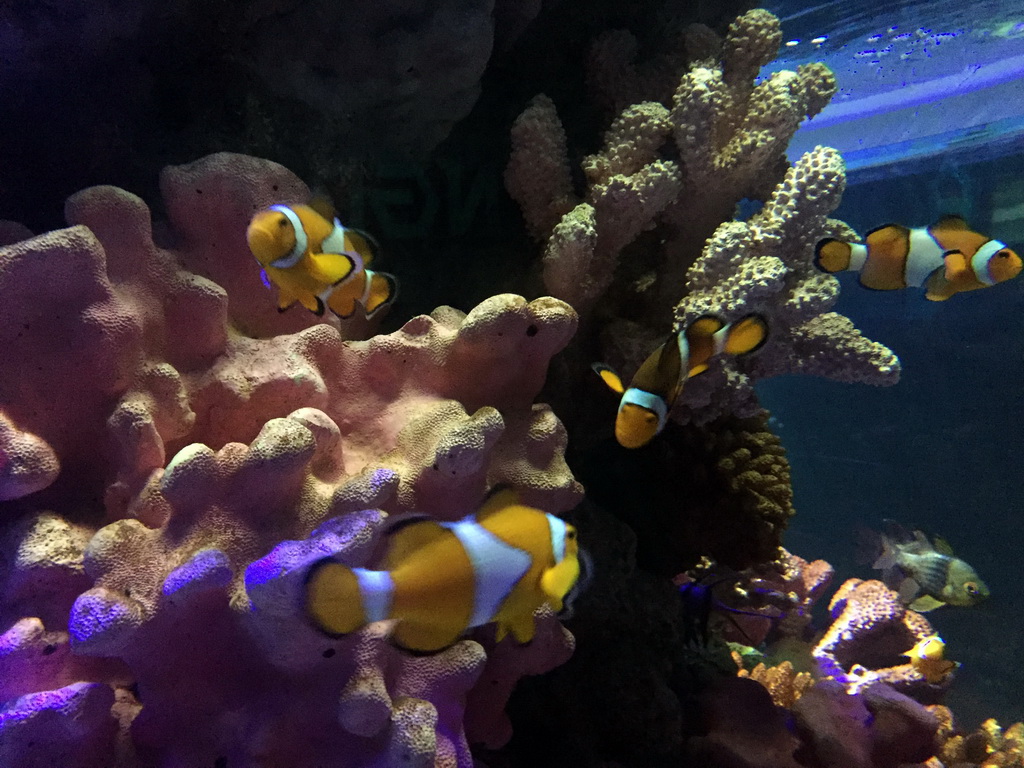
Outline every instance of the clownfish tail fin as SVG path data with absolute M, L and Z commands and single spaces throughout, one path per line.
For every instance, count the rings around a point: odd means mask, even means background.
M 830 238 L 817 242 L 813 263 L 819 270 L 830 273 L 834 273 L 848 269 L 851 263 L 852 249 L 849 243 Z
M 368 623 L 367 613 L 364 607 L 363 582 L 358 572 L 362 569 L 353 569 L 331 558 L 325 558 L 313 564 L 306 576 L 303 593 L 305 614 L 316 629 L 330 636 L 339 636 L 355 631 Z

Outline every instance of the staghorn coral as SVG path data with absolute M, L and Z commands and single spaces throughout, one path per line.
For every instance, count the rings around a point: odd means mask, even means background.
M 0 249 L 0 297 L 4 298 L 9 375 L 1 379 L 5 456 L 22 457 L 45 448 L 36 491 L 0 503 L 0 619 L 0 701 L 0 750 L 6 764 L 23 764 L 44 731 L 56 735 L 30 759 L 74 766 L 242 763 L 342 765 L 471 765 L 462 723 L 465 701 L 481 673 L 500 686 L 475 700 L 474 739 L 496 744 L 509 737 L 502 709 L 516 679 L 565 661 L 572 639 L 551 615 L 538 615 L 538 642 L 527 648 L 494 643 L 485 630 L 436 656 L 413 658 L 388 644 L 386 623 L 334 641 L 315 634 L 296 612 L 304 570 L 311 559 L 333 553 L 353 564 L 369 563 L 385 515 L 414 509 L 449 521 L 474 510 L 488 486 L 508 482 L 527 503 L 558 513 L 574 506 L 581 490 L 563 461 L 566 432 L 547 406 L 533 403 L 550 359 L 572 337 L 577 317 L 562 301 L 498 295 L 465 314 L 448 306 L 412 320 L 394 334 L 352 342 L 306 313 L 276 315 L 244 247 L 244 222 L 275 195 L 303 195 L 305 188 L 283 168 L 267 161 L 222 154 L 165 172 L 163 180 L 171 222 L 159 236 L 177 250 L 155 246 L 147 208 L 138 198 L 114 187 L 92 188 L 70 198 L 66 211 L 73 226 Z M 26 300 L 26 285 L 44 287 L 51 314 Z
M 829 607 L 833 621 L 814 647 L 812 653 L 823 676 L 834 678 L 845 686 L 849 692 L 854 693 L 879 681 L 887 683 L 897 690 L 926 698 L 940 690 L 942 686 L 932 685 L 902 655 L 923 638 L 933 635 L 935 631 L 924 616 L 904 606 L 898 594 L 878 580 L 848 579 L 834 594 Z

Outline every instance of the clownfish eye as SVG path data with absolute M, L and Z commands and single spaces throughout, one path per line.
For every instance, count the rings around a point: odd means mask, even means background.
M 285 228 L 288 226 L 289 222 L 286 216 L 282 214 L 278 220 L 278 224 L 279 228 Z
M 1006 250 L 1002 250 L 998 252 L 997 251 L 996 256 L 1000 258 L 1009 258 L 1010 256 L 1010 252 Z
M 568 530 L 566 534 L 566 538 L 569 540 L 575 540 L 576 538 L 576 532 L 573 530 Z
M 655 423 L 657 420 L 657 415 L 651 412 L 646 412 L 644 415 L 645 421 L 648 423 Z
M 978 594 L 979 590 L 977 584 L 973 582 L 966 582 L 964 586 L 966 591 L 969 595 L 974 596 Z

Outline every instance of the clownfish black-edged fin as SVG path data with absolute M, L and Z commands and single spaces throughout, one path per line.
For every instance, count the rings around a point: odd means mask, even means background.
M 765 318 L 757 314 L 749 314 L 732 323 L 725 341 L 724 352 L 736 356 L 742 356 L 751 354 L 759 350 L 767 342 L 769 335 L 769 327 Z
M 602 363 L 593 363 L 591 366 L 592 370 L 598 375 L 608 388 L 620 395 L 625 391 L 625 387 L 619 374 L 608 366 Z
M 445 529 L 434 519 L 422 516 L 409 516 L 408 518 L 396 521 L 393 528 L 387 530 L 387 549 L 380 565 L 381 570 L 393 570 L 406 560 L 415 552 L 431 544 L 445 535 Z
M 813 261 L 813 265 L 822 272 L 831 273 L 845 271 L 850 266 L 852 251 L 850 244 L 833 238 L 826 238 L 816 243 Z
M 417 654 L 427 654 L 440 651 L 451 646 L 462 636 L 463 632 L 453 633 L 450 629 L 414 623 L 407 621 L 399 621 L 391 635 L 390 640 L 401 649 Z
M 398 294 L 399 286 L 397 278 L 393 274 L 366 270 L 370 282 L 368 294 L 364 308 L 367 318 L 373 318 L 378 312 L 394 303 Z
M 346 235 L 350 236 L 357 250 L 362 257 L 365 265 L 368 265 L 379 257 L 383 251 L 378 240 L 371 234 L 364 230 L 356 228 L 346 227 Z
M 510 507 L 520 505 L 521 503 L 518 491 L 508 483 L 500 483 L 490 490 L 476 513 L 476 520 L 481 521 L 487 517 Z
M 313 311 L 316 316 L 321 317 L 325 314 L 326 307 L 322 299 L 318 295 L 316 298 L 316 307 Z
M 308 268 L 310 277 L 325 285 L 338 285 L 351 277 L 360 270 L 361 266 L 355 258 L 348 254 L 322 253 L 310 254 Z
M 360 628 L 364 623 L 363 609 L 358 580 L 350 567 L 328 557 L 315 562 L 306 573 L 302 592 L 304 613 L 309 621 L 318 631 L 332 638 L 339 638 Z
M 330 196 L 323 190 L 315 189 L 312 197 L 308 203 L 309 208 L 310 208 L 329 222 L 333 220 L 337 214 L 337 212 Z

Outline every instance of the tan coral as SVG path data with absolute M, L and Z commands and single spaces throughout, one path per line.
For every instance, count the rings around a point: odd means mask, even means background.
M 739 667 L 738 676 L 751 678 L 764 686 L 771 696 L 774 704 L 780 707 L 791 708 L 804 692 L 814 684 L 814 678 L 809 672 L 797 672 L 790 661 L 784 661 L 780 664 L 769 667 L 762 663 L 757 664 L 752 670 L 745 670 L 742 665 L 742 659 L 735 651 L 731 654 Z

